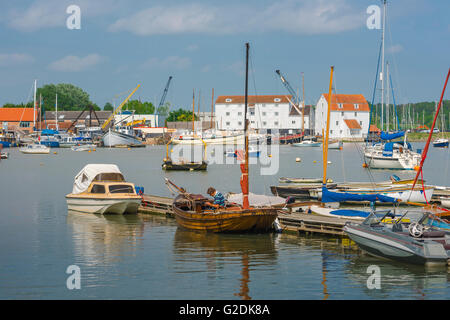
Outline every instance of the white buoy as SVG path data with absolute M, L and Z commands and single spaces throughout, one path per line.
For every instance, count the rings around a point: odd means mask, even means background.
M 298 157 L 294 160 L 297 162 L 301 162 L 301 158 Z
M 333 162 L 329 161 L 326 163 L 330 164 Z

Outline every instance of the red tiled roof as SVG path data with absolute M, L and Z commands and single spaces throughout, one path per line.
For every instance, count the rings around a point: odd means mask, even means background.
M 344 121 L 349 129 L 361 129 L 361 127 L 359 123 L 358 124 L 357 120 L 353 119 L 344 119 Z
M 253 104 L 260 103 L 289 103 L 288 98 L 292 100 L 292 96 L 290 95 L 249 95 L 248 98 L 248 102 L 249 106 Z M 245 96 L 218 96 L 215 103 L 218 104 L 245 104 Z M 280 99 L 280 101 L 275 101 L 275 99 Z M 227 101 L 227 99 L 231 99 L 231 101 Z
M 381 132 L 381 131 L 376 125 L 372 124 L 371 123 L 369 130 L 369 132 Z
M 37 122 L 38 116 L 38 112 L 36 109 L 35 118 L 33 116 L 33 108 L 2 108 L 4 107 L 0 108 L 0 121 L 7 122 L 17 122 L 21 121 L 26 122 L 31 122 L 35 119 Z
M 332 94 L 331 100 L 331 111 L 364 111 L 369 112 L 370 110 L 369 106 L 365 97 L 361 94 Z M 326 101 L 328 101 L 328 94 L 324 93 L 323 95 Z M 338 104 L 342 104 L 342 108 L 339 108 Z M 358 104 L 358 108 L 355 108 L 355 104 Z

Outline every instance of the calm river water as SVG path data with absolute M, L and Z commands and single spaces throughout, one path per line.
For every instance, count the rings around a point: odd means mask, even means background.
M 206 172 L 164 172 L 160 167 L 166 151 L 164 145 L 135 149 L 99 149 L 90 153 L 55 148 L 50 155 L 23 155 L 16 149 L 10 149 L 10 159 L 0 161 L 0 299 L 390 299 L 448 299 L 450 295 L 449 269 L 428 269 L 383 261 L 363 255 L 346 241 L 328 238 L 282 234 L 232 235 L 201 234 L 179 229 L 174 219 L 148 215 L 115 216 L 87 215 L 67 212 L 65 196 L 72 191 L 73 178 L 86 163 L 116 163 L 128 180 L 145 188 L 145 193 L 166 196 L 171 196 L 162 179 L 167 176 L 176 183 L 195 193 L 204 193 L 210 185 L 224 192 L 239 192 L 239 166 L 231 164 L 211 164 Z M 273 175 L 261 175 L 261 164 L 251 165 L 251 192 L 270 195 L 270 185 L 277 184 L 279 177 L 322 177 L 322 153 L 320 148 L 299 148 L 280 146 L 279 151 L 271 150 L 272 157 L 260 161 L 272 161 Z M 361 148 L 354 144 L 347 144 L 343 151 L 330 150 L 329 176 L 336 181 L 383 181 L 393 174 L 406 177 L 412 174 L 398 171 L 368 171 L 362 168 Z M 449 150 L 431 148 L 424 172 L 428 184 L 448 185 Z M 80 267 L 81 289 L 68 290 L 66 283 L 69 276 L 66 271 L 71 264 Z M 371 264 L 379 266 L 381 273 L 381 289 L 368 289 L 367 282 L 369 277 L 368 268 Z M 413 144 L 414 148 L 422 148 L 424 144 Z M 299 156 L 302 162 L 294 161 Z

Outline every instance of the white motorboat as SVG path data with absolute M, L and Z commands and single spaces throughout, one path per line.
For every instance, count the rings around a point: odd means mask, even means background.
M 116 214 L 137 213 L 142 198 L 136 193 L 136 189 L 133 183 L 126 182 L 122 174 L 117 166 L 112 164 L 88 164 L 76 175 L 72 192 L 66 196 L 68 209 L 74 211 L 89 213 L 103 214 L 112 213 Z
M 304 140 L 298 143 L 293 143 L 292 146 L 295 147 L 320 147 L 322 143 L 311 140 Z
M 433 141 L 433 147 L 448 148 L 449 146 L 449 140 L 444 138 L 440 138 Z
M 7 152 L 2 151 L 1 154 L 0 159 L 8 159 L 9 155 L 9 153 Z
M 26 146 L 19 148 L 19 151 L 25 154 L 49 154 L 50 152 L 50 147 L 40 144 L 30 144 Z
M 96 145 L 94 144 L 83 144 L 79 145 L 75 145 L 71 147 L 71 150 L 74 151 L 91 151 L 95 149 L 96 147 Z
M 328 145 L 328 149 L 342 149 L 343 147 L 343 141 L 339 140 L 335 140 L 337 141 L 329 141 Z
M 440 197 L 441 205 L 442 206 L 448 208 L 450 208 L 450 197 Z

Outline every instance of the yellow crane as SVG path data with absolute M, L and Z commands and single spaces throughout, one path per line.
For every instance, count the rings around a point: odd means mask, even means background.
M 104 123 L 102 126 L 102 130 L 104 130 L 114 117 L 122 108 L 126 103 L 132 96 L 137 90 L 140 86 L 140 84 L 137 85 L 137 86 L 123 102 L 117 107 L 111 115 Z

